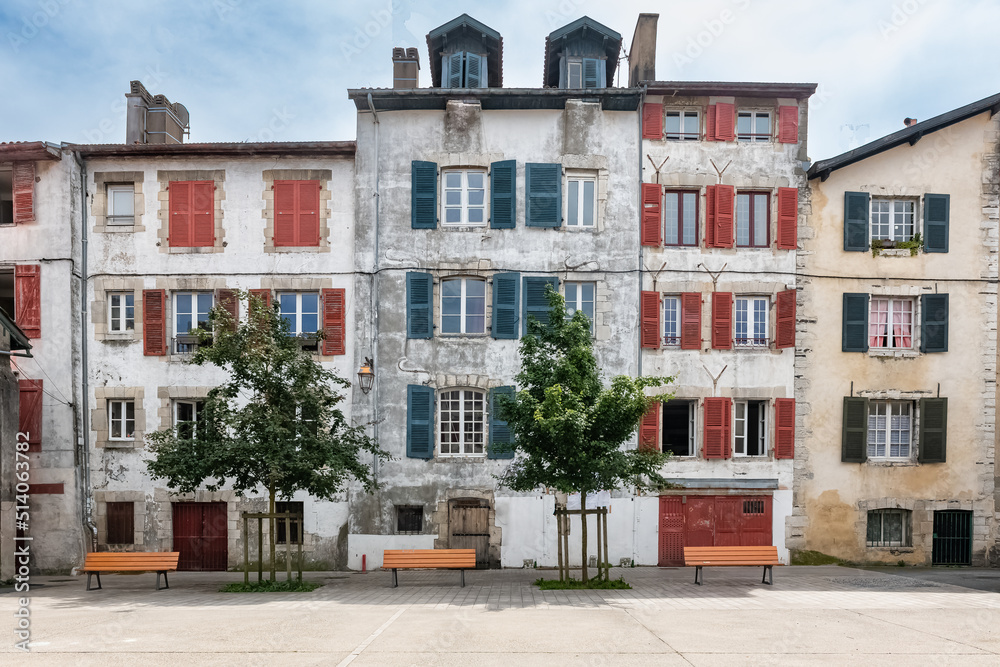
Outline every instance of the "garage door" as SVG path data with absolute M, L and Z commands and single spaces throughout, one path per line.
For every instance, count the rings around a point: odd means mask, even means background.
M 658 564 L 662 566 L 683 566 L 683 546 L 767 546 L 772 544 L 771 514 L 772 500 L 771 496 L 720 496 L 673 495 L 660 497 L 659 553 Z
M 228 559 L 227 505 L 223 502 L 213 503 L 177 502 L 172 504 L 173 514 L 173 550 L 180 553 L 178 569 L 184 571 L 223 571 L 227 569 Z

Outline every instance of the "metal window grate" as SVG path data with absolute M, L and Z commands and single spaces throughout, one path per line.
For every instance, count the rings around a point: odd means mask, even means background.
M 134 502 L 107 502 L 106 506 L 107 524 L 107 544 L 134 544 Z
M 760 500 L 743 500 L 743 515 L 754 514 L 765 514 L 764 502 L 761 498 Z
M 397 533 L 421 533 L 423 529 L 423 506 L 397 506 Z
M 972 527 L 973 512 L 962 510 L 943 510 L 934 512 L 934 529 L 932 549 L 932 565 L 971 565 Z
M 304 503 L 300 501 L 275 501 L 275 513 L 285 513 L 302 514 L 304 511 Z M 285 519 L 275 519 L 276 529 L 276 544 L 288 544 Z M 300 544 L 302 539 L 299 523 L 297 519 L 290 519 L 291 544 Z

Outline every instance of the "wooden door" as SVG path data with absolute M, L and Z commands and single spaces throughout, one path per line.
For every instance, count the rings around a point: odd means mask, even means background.
M 685 546 L 715 546 L 715 535 L 714 506 L 715 496 L 687 496 L 687 501 L 685 507 Z
M 468 500 L 453 500 L 450 504 L 450 515 L 449 519 L 450 533 L 449 548 L 456 549 L 468 549 L 472 548 L 476 550 L 476 563 L 477 569 L 485 569 L 489 567 L 489 506 L 487 501 L 474 499 Z
M 714 509 L 715 523 L 714 546 L 741 546 L 740 534 L 741 524 L 741 498 L 737 497 L 718 496 L 714 498 L 715 502 Z
M 681 496 L 660 496 L 659 547 L 658 566 L 684 566 L 683 550 L 684 544 L 684 507 Z
M 740 523 L 740 546 L 769 546 L 773 545 L 772 534 L 772 496 L 745 496 L 739 499 L 741 512 Z
M 176 502 L 172 504 L 173 514 L 173 550 L 181 553 L 177 570 L 190 571 L 226 571 L 228 564 L 228 526 L 227 507 L 225 502 L 212 503 Z

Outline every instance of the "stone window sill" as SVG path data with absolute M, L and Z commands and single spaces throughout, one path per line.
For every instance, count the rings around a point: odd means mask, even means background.
M 136 449 L 141 441 L 136 439 L 130 440 L 106 440 L 96 443 L 96 447 L 107 449 L 120 449 L 129 450 Z
M 909 350 L 891 349 L 873 348 L 869 348 L 868 353 L 870 357 L 899 358 L 917 358 L 921 355 L 919 352 L 911 349 Z
M 882 467 L 918 467 L 918 462 L 914 460 L 907 460 L 899 459 L 899 460 L 880 458 L 873 458 L 869 457 L 866 462 L 870 465 Z
M 127 332 L 109 332 L 104 334 L 103 340 L 106 342 L 137 342 L 138 340 L 132 331 Z

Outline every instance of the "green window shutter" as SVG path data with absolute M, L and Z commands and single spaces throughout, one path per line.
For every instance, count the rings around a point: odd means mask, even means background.
M 862 463 L 867 460 L 867 434 L 868 412 L 868 398 L 844 397 L 843 414 L 842 445 L 842 462 Z
M 463 76 L 464 52 L 458 52 L 443 56 L 441 85 L 446 88 L 459 88 L 463 87 Z
M 433 457 L 434 445 L 434 389 L 422 385 L 407 385 L 407 429 L 406 452 L 407 457 L 429 459 Z
M 407 272 L 406 277 L 407 331 L 407 338 L 416 339 L 427 339 L 432 338 L 432 304 L 433 284 L 431 274 L 422 272 Z
M 842 352 L 866 352 L 868 348 L 868 313 L 869 295 L 864 293 L 843 293 L 843 315 Z
M 924 252 L 947 253 L 949 244 L 949 229 L 950 195 L 942 194 L 924 194 Z
M 466 78 L 465 87 L 472 88 L 481 88 L 486 87 L 485 83 L 486 79 L 486 57 L 476 54 L 466 53 Z
M 583 87 L 588 89 L 593 88 L 598 88 L 603 87 L 599 80 L 599 59 L 587 58 L 582 59 L 583 79 Z
M 547 325 L 549 321 L 549 305 L 546 295 L 546 285 L 552 285 L 553 289 L 558 291 L 558 278 L 552 277 L 526 277 L 523 279 L 524 293 L 522 314 L 523 326 L 523 335 L 528 335 L 528 315 L 532 316 L 540 323 Z
M 490 227 L 495 228 L 511 229 L 515 227 L 516 203 L 516 160 L 508 160 L 492 163 L 490 171 L 490 189 L 491 193 L 490 210 Z
M 498 396 L 506 396 L 510 398 L 514 397 L 514 388 L 510 386 L 501 386 L 490 390 L 489 406 L 491 418 L 490 424 L 489 445 L 486 456 L 491 459 L 509 459 L 514 458 L 513 439 L 510 429 L 506 420 L 500 419 L 498 415 L 500 410 Z
M 437 164 L 433 162 L 419 161 L 412 161 L 411 166 L 411 229 L 435 229 L 437 220 Z
M 562 221 L 562 206 L 561 193 L 562 175 L 561 164 L 527 163 L 526 168 L 526 226 L 555 228 L 560 226 Z
M 520 273 L 495 273 L 493 280 L 493 293 L 492 338 L 497 339 L 518 339 L 520 278 Z
M 869 251 L 869 224 L 870 206 L 868 193 L 854 192 L 845 192 L 844 251 Z
M 919 400 L 919 418 L 920 422 L 918 452 L 918 461 L 922 463 L 944 463 L 946 459 L 947 405 L 947 398 L 924 398 Z
M 926 294 L 921 296 L 921 352 L 927 353 L 948 352 L 948 326 L 949 294 Z

